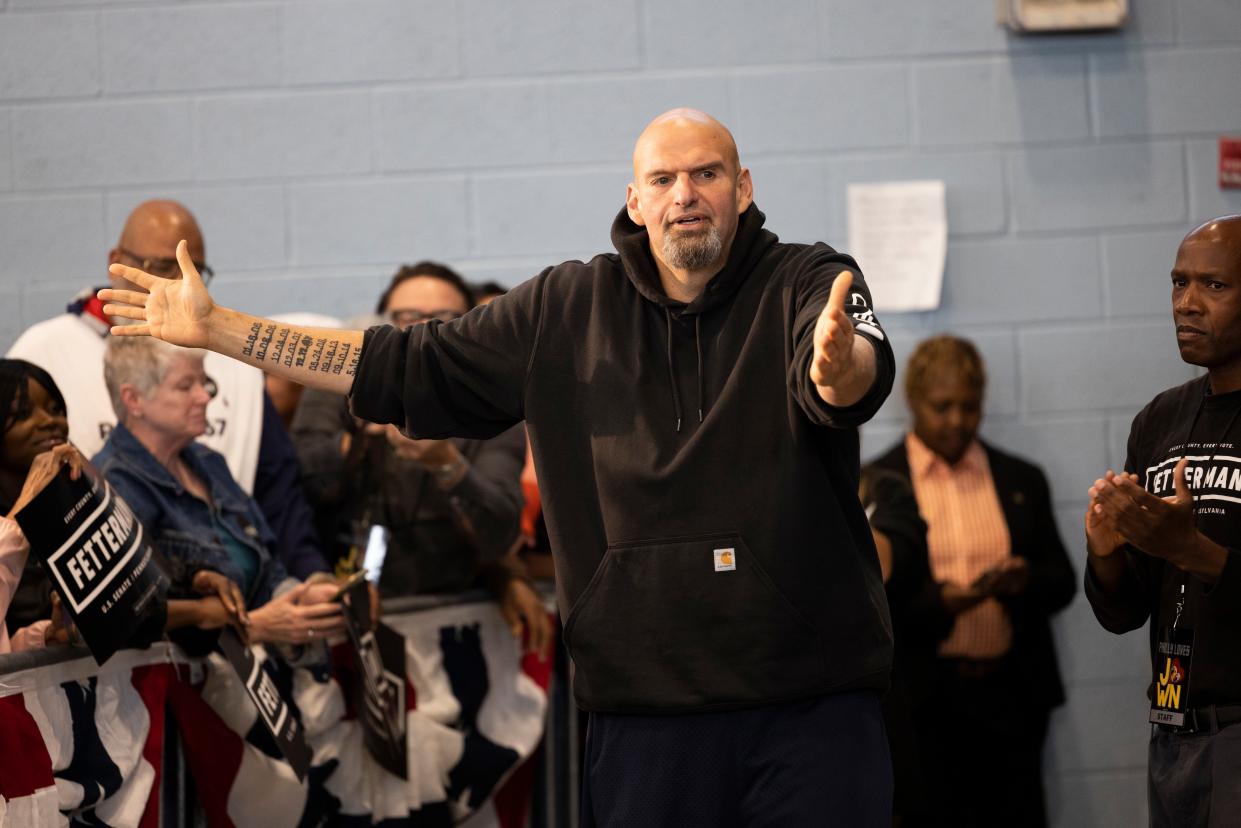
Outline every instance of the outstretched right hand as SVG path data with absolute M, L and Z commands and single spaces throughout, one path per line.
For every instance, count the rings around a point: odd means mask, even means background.
M 204 348 L 208 346 L 208 320 L 215 306 L 189 254 L 187 242 L 183 240 L 178 243 L 176 254 L 182 273 L 182 279 L 167 279 L 154 276 L 139 269 L 112 263 L 109 272 L 144 288 L 147 292 L 130 290 L 104 289 L 99 292 L 98 297 L 105 302 L 104 313 L 112 317 L 137 320 L 137 324 L 118 325 L 111 327 L 111 334 L 119 336 L 149 335 L 173 344 L 187 347 Z

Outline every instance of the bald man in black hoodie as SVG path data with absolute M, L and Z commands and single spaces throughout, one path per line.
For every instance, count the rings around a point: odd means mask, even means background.
M 140 321 L 115 331 L 220 351 L 304 384 L 350 394 L 355 413 L 373 422 L 397 422 L 412 436 L 488 438 L 525 419 L 540 476 L 566 642 L 576 666 L 575 696 L 590 715 L 583 801 L 583 824 L 629 826 L 883 824 L 890 820 L 891 774 L 879 703 L 892 662 L 890 622 L 873 541 L 857 498 L 858 426 L 877 411 L 893 385 L 893 354 L 853 260 L 823 244 L 783 244 L 766 229 L 730 132 L 713 118 L 695 110 L 674 110 L 653 120 L 635 143 L 633 181 L 611 231 L 616 252 L 550 268 L 506 295 L 454 322 L 356 332 L 289 327 L 214 305 L 183 254 L 184 280 L 166 281 L 124 267 L 117 271 L 151 292 L 103 291 L 113 313 Z

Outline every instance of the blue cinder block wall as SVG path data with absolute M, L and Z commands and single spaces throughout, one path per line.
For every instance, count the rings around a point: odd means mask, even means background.
M 422 258 L 446 259 L 474 278 L 517 283 L 550 262 L 607 249 L 609 222 L 622 201 L 632 139 L 650 117 L 676 104 L 702 107 L 732 125 L 770 226 L 786 239 L 843 242 L 847 183 L 934 177 L 946 180 L 951 231 L 942 309 L 885 319 L 902 360 L 920 336 L 951 329 L 976 339 L 990 364 L 986 435 L 1043 463 L 1052 480 L 1061 526 L 1080 567 L 1084 558 L 1079 528 L 1085 489 L 1103 469 L 1122 462 L 1129 418 L 1155 391 L 1193 375 L 1177 356 L 1169 320 L 1167 275 L 1179 237 L 1200 219 L 1241 210 L 1241 191 L 1218 190 L 1215 137 L 1241 133 L 1241 3 L 1236 0 L 1131 0 L 1132 19 L 1123 32 L 1043 38 L 1013 37 L 998 27 L 986 0 L 789 0 L 765 4 L 735 0 L 400 0 L 245 2 L 225 0 L 0 0 L 0 344 L 61 309 L 72 292 L 105 281 L 105 256 L 130 208 L 152 195 L 179 198 L 200 216 L 220 301 L 263 313 L 305 310 L 343 315 L 366 312 L 397 263 Z M 1056 826 L 1144 824 L 1145 635 L 1107 636 L 1079 599 L 1055 625 L 1071 701 L 1055 715 L 1047 757 L 1050 810 Z M 869 455 L 898 437 L 907 414 L 898 393 L 863 437 Z

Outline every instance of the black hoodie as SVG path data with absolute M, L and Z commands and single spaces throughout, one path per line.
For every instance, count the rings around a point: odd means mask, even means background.
M 854 261 L 824 245 L 780 244 L 753 205 L 742 215 L 727 264 L 688 306 L 664 295 L 646 233 L 620 211 L 611 235 L 618 252 L 558 265 L 457 321 L 368 331 L 351 400 L 355 414 L 378 423 L 397 422 L 418 438 L 491 437 L 526 419 L 555 558 L 565 640 L 576 666 L 575 693 L 584 709 L 614 712 L 686 712 L 778 702 L 849 689 L 886 687 L 891 658 L 890 621 L 872 538 L 857 496 L 858 426 L 878 409 L 891 389 L 895 367 L 891 348 L 870 311 L 871 299 Z M 843 410 L 823 403 L 809 377 L 814 327 L 836 275 L 847 268 L 856 277 L 847 310 L 876 349 L 877 380 L 861 401 Z

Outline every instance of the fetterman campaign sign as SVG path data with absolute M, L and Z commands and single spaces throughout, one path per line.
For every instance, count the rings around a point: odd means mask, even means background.
M 241 680 L 264 725 L 293 769 L 299 781 L 304 781 L 312 760 L 312 752 L 306 744 L 304 730 L 291 704 L 283 695 L 264 666 L 265 654 L 261 659 L 252 648 L 241 640 L 234 629 L 227 627 L 221 630 L 218 642 L 221 651 Z
M 153 559 L 153 553 L 132 510 L 95 471 L 88 469 L 75 481 L 64 468 L 16 517 L 33 553 L 41 561 L 68 612 L 97 662 L 101 664 L 121 647 L 144 645 L 162 634 L 168 578 Z
M 380 765 L 399 778 L 408 779 L 407 749 L 406 744 L 405 637 L 381 622 L 371 626 L 370 599 L 366 581 L 356 577 L 340 594 L 339 599 L 344 606 L 346 626 L 358 671 L 354 676 L 354 701 L 363 730 L 364 744 Z

